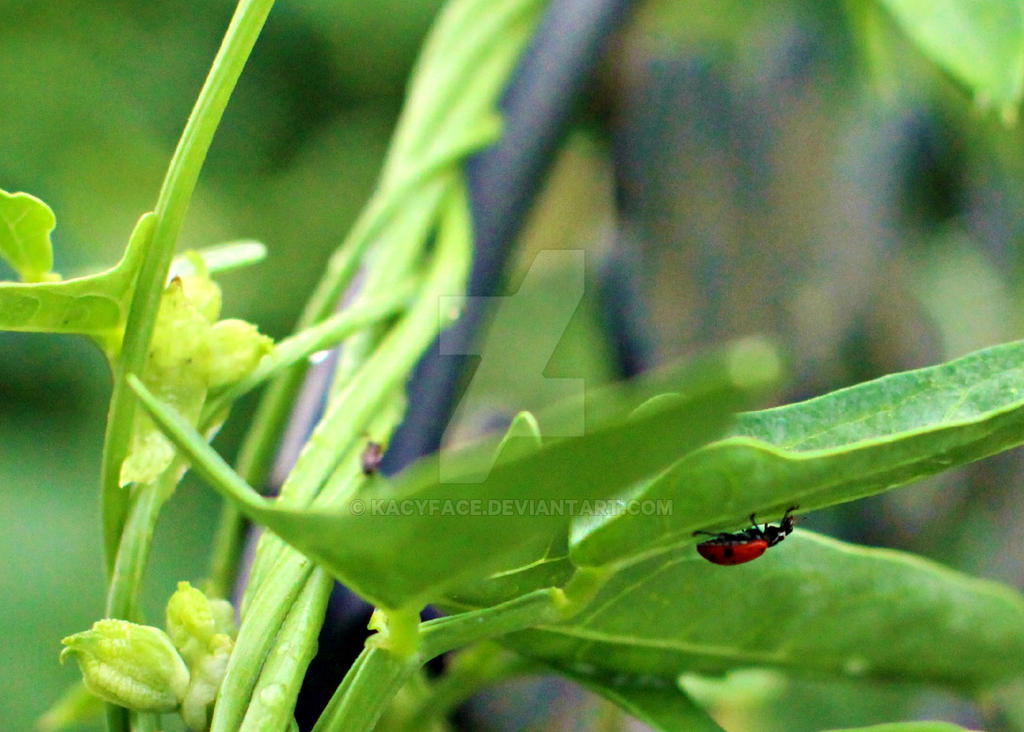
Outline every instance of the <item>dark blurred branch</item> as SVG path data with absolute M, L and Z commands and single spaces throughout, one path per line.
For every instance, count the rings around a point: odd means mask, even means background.
M 504 123 L 501 141 L 468 161 L 467 172 L 470 184 L 475 241 L 474 265 L 467 292 L 474 297 L 497 293 L 511 249 L 571 121 L 573 113 L 610 39 L 622 22 L 632 0 L 553 0 L 501 101 Z M 438 448 L 456 400 L 460 377 L 467 363 L 467 356 L 440 356 L 437 341 L 421 361 L 409 385 L 409 411 L 387 449 L 382 469 L 391 473 Z M 320 640 L 320 652 L 311 664 L 295 716 L 304 727 L 318 716 L 348 666 L 362 648 L 369 607 L 341 587 L 334 593 Z M 459 321 L 446 335 L 446 344 L 459 344 L 467 352 L 486 315 L 483 303 L 471 300 Z M 313 424 L 307 421 L 320 411 L 297 405 L 289 432 L 307 435 Z M 318 389 L 309 383 L 302 394 L 306 404 L 319 404 L 325 398 L 327 379 Z M 291 464 L 295 456 L 282 455 L 282 463 Z
M 500 142 L 471 159 L 467 166 L 471 195 L 475 240 L 475 259 L 467 294 L 474 296 L 496 295 L 510 252 L 529 209 L 542 184 L 558 146 L 568 128 L 577 105 L 610 39 L 625 17 L 632 0 L 553 0 L 502 101 L 504 128 Z M 440 355 L 436 342 L 422 360 L 409 386 L 409 412 L 388 448 L 383 469 L 393 473 L 419 457 L 437 450 L 453 409 L 468 356 Z M 468 352 L 486 314 L 485 302 L 470 300 L 458 323 L 446 335 L 446 349 Z

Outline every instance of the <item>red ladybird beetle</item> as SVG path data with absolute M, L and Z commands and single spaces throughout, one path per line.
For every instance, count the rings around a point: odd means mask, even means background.
M 756 514 L 751 514 L 752 528 L 736 533 L 721 532 L 716 534 L 703 531 L 695 531 L 694 535 L 706 534 L 715 537 L 697 545 L 697 551 L 702 557 L 715 564 L 729 566 L 745 563 L 761 556 L 769 548 L 779 543 L 793 531 L 794 519 L 790 514 L 800 506 L 793 506 L 787 509 L 778 526 L 765 523 L 763 529 L 759 527 L 755 518 Z

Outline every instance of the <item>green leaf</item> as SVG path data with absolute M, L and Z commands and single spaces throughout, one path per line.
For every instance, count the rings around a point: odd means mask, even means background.
M 12 194 L 0 189 L 0 256 L 9 263 L 24 282 L 38 282 L 47 280 L 53 265 L 52 245 L 50 239 L 50 233 L 56 226 L 55 215 L 46 203 L 29 194 L 21 192 Z
M 662 409 L 616 422 L 577 438 L 569 438 L 498 462 L 484 481 L 471 483 L 440 480 L 443 465 L 444 475 L 463 475 L 479 468 L 483 455 L 494 453 L 494 441 L 457 453 L 447 453 L 419 462 L 391 484 L 380 480 L 336 508 L 294 509 L 268 502 L 246 485 L 181 417 L 157 400 L 136 378 L 130 382 L 149 414 L 212 484 L 252 519 L 265 525 L 373 603 L 392 608 L 421 605 L 440 596 L 444 588 L 506 568 L 521 555 L 523 547 L 543 547 L 562 532 L 579 504 L 604 498 L 713 438 L 725 428 L 735 407 L 763 386 L 755 364 L 743 363 L 734 369 L 719 369 L 685 400 L 669 400 Z M 507 440 L 505 451 L 517 454 L 513 440 L 536 441 L 530 436 Z
M 602 672 L 658 676 L 672 680 L 687 672 L 710 674 L 748 667 L 772 667 L 793 672 L 941 683 L 969 689 L 1024 673 L 1024 598 L 1013 589 L 997 583 L 976 579 L 906 553 L 852 546 L 801 529 L 755 562 L 727 568 L 706 562 L 692 549 L 658 556 L 617 570 L 588 607 L 568 622 L 507 637 L 509 645 L 531 657 L 592 675 Z
M 619 515 L 601 521 L 579 522 L 573 526 L 571 557 L 580 565 L 611 564 L 641 552 L 666 550 L 691 543 L 693 530 L 715 531 L 749 525 L 749 514 L 756 511 L 764 519 L 779 517 L 787 507 L 798 504 L 804 511 L 862 498 L 1024 443 L 1024 341 L 986 349 L 938 366 L 891 375 L 796 404 L 740 415 L 731 435 L 684 458 L 659 477 L 634 488 L 633 497 L 671 502 L 669 515 Z
M 658 732 L 677 732 L 682 729 L 691 732 L 722 732 L 722 728 L 702 709 L 695 704 L 680 688 L 666 681 L 649 680 L 645 683 L 632 682 L 628 679 L 615 680 L 572 673 L 564 674 L 589 690 L 607 699 Z
M 917 721 L 914 722 L 889 723 L 857 728 L 833 729 L 825 732 L 967 732 L 967 728 L 952 723 L 929 721 Z
M 115 349 L 127 315 L 128 303 L 140 257 L 152 234 L 154 220 L 151 214 L 145 214 L 136 225 L 122 260 L 113 268 L 97 274 L 56 282 L 20 283 L 0 283 L 0 330 L 31 332 L 75 333 L 99 337 L 111 350 Z
M 1024 15 L 1019 0 L 879 0 L 923 53 L 971 90 L 980 104 L 995 107 L 1009 120 L 1016 120 L 1016 108 L 1024 88 Z

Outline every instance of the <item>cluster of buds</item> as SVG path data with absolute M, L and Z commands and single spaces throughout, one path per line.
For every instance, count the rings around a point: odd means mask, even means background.
M 232 648 L 235 629 L 233 608 L 226 600 L 211 600 L 187 582 L 181 582 L 167 605 L 167 630 L 117 619 L 105 619 L 96 622 L 91 629 L 63 639 L 62 662 L 71 655 L 79 663 L 85 687 L 100 699 L 137 711 L 163 713 L 179 711 L 187 726 L 195 730 L 207 730 L 210 711 L 224 676 Z
M 209 276 L 201 258 L 196 254 L 191 260 L 195 273 L 173 277 L 163 293 L 146 362 L 141 377 L 147 388 L 196 426 L 209 392 L 236 382 L 245 377 L 273 347 L 273 341 L 260 333 L 255 325 L 239 319 L 219 319 L 221 307 L 221 289 Z M 154 482 L 172 463 L 176 453 L 174 447 L 146 414 L 140 412 L 136 415 L 129 452 L 121 467 L 120 484 Z

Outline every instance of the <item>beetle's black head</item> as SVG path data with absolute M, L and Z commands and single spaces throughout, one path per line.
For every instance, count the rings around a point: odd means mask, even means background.
M 769 546 L 774 546 L 780 542 L 793 531 L 794 525 L 796 519 L 790 514 L 800 506 L 793 506 L 787 509 L 778 526 L 766 525 L 763 534 Z

